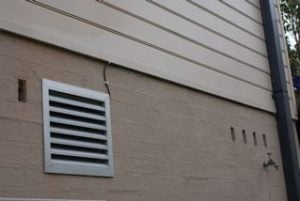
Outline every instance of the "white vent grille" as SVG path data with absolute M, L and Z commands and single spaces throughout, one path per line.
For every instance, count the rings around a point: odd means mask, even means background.
M 113 169 L 111 137 L 110 112 L 109 96 L 106 94 L 48 80 L 43 80 L 43 101 L 44 123 L 44 138 L 45 160 L 45 171 L 49 173 L 76 174 L 80 175 L 103 176 L 113 176 Z

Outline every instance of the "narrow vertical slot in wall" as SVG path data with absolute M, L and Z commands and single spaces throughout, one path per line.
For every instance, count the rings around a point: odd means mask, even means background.
M 267 139 L 265 134 L 262 135 L 263 139 L 263 143 L 266 148 L 268 146 Z
M 256 132 L 253 132 L 253 142 L 256 147 L 257 145 L 257 139 Z
M 242 130 L 243 141 L 245 145 L 247 142 L 247 138 L 246 131 L 244 130 Z
M 233 127 L 230 127 L 231 134 L 231 138 L 234 143 L 236 140 L 235 131 Z
M 27 100 L 27 87 L 26 80 L 20 79 L 18 79 L 18 100 L 21 102 L 26 102 Z

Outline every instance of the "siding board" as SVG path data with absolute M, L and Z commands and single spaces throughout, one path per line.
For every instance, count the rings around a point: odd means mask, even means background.
M 220 36 L 241 46 L 247 48 L 264 56 L 267 56 L 265 44 L 261 40 L 246 32 L 245 32 L 229 23 L 223 22 L 225 21 L 216 16 L 204 10 L 200 10 L 196 7 L 190 4 L 185 1 L 179 0 L 166 0 L 162 1 L 147 1 L 162 8 L 162 11 L 166 11 L 178 16 L 188 22 L 192 23 Z M 123 1 L 119 1 L 119 5 L 126 6 L 126 3 Z M 153 12 L 152 15 L 147 15 L 147 12 L 143 13 L 149 18 L 152 18 Z M 125 9 L 131 10 L 130 7 Z M 135 5 L 131 5 L 131 7 L 135 7 Z
M 191 42 L 222 55 L 244 64 L 256 67 L 266 72 L 269 72 L 267 59 L 265 55 L 261 55 L 256 53 L 233 42 L 211 31 L 206 28 L 198 26 L 178 16 L 171 13 L 165 12 L 155 5 L 158 4 L 150 5 L 146 2 L 137 0 L 133 1 L 134 5 L 125 1 L 117 0 L 112 0 L 110 1 L 99 1 L 106 3 L 104 4 L 122 11 L 123 12 L 130 12 L 130 14 L 137 15 L 137 19 L 138 18 L 142 19 L 147 22 L 157 24 L 153 26 L 159 27 L 164 26 L 161 28 L 169 30 L 169 33 L 180 37 L 186 40 Z M 167 9 L 171 6 L 177 4 L 173 2 L 175 1 L 165 0 L 164 5 Z M 144 7 L 147 7 L 147 10 L 143 10 Z M 156 15 L 160 12 L 163 13 L 160 15 Z M 160 20 L 163 18 L 165 20 Z M 178 13 L 179 15 L 182 13 Z
M 70 13 L 93 22 L 96 22 L 115 31 L 134 37 L 132 39 L 137 40 L 160 51 L 167 52 L 172 55 L 196 64 L 200 67 L 205 67 L 216 72 L 217 72 L 262 88 L 271 91 L 270 76 L 266 73 L 258 71 L 249 66 L 220 54 L 220 52 L 213 51 L 183 39 L 152 25 L 134 17 L 125 14 L 102 4 L 99 4 L 94 1 L 86 1 L 83 6 L 81 0 L 72 0 L 72 8 L 68 1 L 56 0 L 41 0 L 38 1 Z M 204 39 L 209 40 L 209 38 L 199 32 L 200 37 L 204 37 Z M 265 68 L 268 66 L 265 58 L 265 64 L 260 67 Z M 86 10 L 96 14 L 91 16 Z M 230 49 L 232 48 L 222 44 L 223 47 Z M 236 53 L 239 53 L 239 49 L 235 49 Z M 136 5 L 139 5 L 137 0 Z M 254 61 L 255 57 L 252 58 Z
M 260 9 L 260 2 L 259 1 L 261 0 L 245 0 L 246 2 L 250 4 L 259 9 Z
M 124 12 L 95 1 L 72 1 L 68 0 L 60 1 L 53 0 L 31 1 L 3 0 L 0 7 L 0 28 L 75 51 L 80 53 L 112 62 L 128 68 L 165 79 L 219 96 L 234 101 L 272 112 L 276 112 L 271 95 L 271 84 L 266 57 L 229 40 L 229 36 L 221 37 L 221 28 L 219 35 L 211 31 L 215 28 L 206 29 L 156 6 L 148 2 L 125 2 L 115 0 L 109 1 L 104 1 L 122 8 Z M 219 19 L 228 30 L 223 32 L 242 44 L 257 44 L 252 48 L 265 53 L 264 41 Z M 184 5 L 191 8 L 195 11 L 200 9 L 187 2 L 182 1 Z M 240 30 L 245 41 L 234 37 L 239 34 L 233 30 Z M 121 6 L 129 4 L 137 10 L 132 10 Z M 197 19 L 191 18 L 201 24 L 201 15 L 197 15 Z M 171 8 L 171 1 L 163 1 Z M 206 16 L 217 17 L 207 12 Z M 140 8 L 144 14 L 139 12 L 136 8 Z M 159 24 L 154 26 L 149 21 Z M 187 13 L 178 12 L 180 16 Z M 216 4 L 222 4 L 218 0 Z M 47 3 L 42 5 L 38 2 Z
M 242 15 L 261 25 L 262 25 L 262 18 L 260 10 L 245 1 L 229 0 L 218 0 L 221 2 L 230 8 L 231 8 Z
M 197 7 L 206 9 L 206 10 L 210 12 L 214 15 L 219 17 L 221 19 L 238 27 L 246 32 L 250 33 L 258 38 L 259 38 L 264 41 L 264 35 L 263 26 L 259 24 L 240 14 L 221 3 L 217 0 L 209 0 L 211 1 L 203 0 L 186 0 Z

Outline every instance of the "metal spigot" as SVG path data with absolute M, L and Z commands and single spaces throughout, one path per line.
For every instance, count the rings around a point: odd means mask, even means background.
M 278 165 L 271 157 L 272 153 L 270 152 L 268 153 L 267 153 L 269 160 L 268 161 L 263 163 L 263 168 L 266 169 L 270 166 L 273 166 L 277 171 L 279 167 Z

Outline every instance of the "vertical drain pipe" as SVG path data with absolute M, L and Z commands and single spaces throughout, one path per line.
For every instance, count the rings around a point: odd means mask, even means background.
M 280 39 L 275 12 L 275 0 L 260 0 L 266 43 L 273 87 L 273 96 L 277 110 L 276 117 L 281 150 L 286 187 L 288 199 L 290 201 L 300 201 L 300 186 L 299 171 L 296 142 L 295 140 L 296 132 L 292 118 L 290 109 L 288 93 L 283 61 L 283 56 L 281 50 Z

